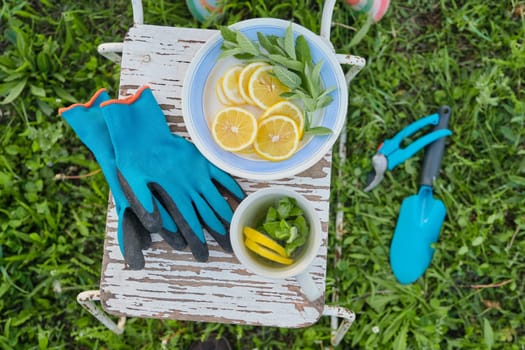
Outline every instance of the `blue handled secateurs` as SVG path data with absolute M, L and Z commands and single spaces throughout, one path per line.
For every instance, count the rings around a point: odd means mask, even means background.
M 422 118 L 414 122 L 403 129 L 391 139 L 385 140 L 378 148 L 376 153 L 372 159 L 372 163 L 374 170 L 370 172 L 367 178 L 365 192 L 369 192 L 374 188 L 379 185 L 383 178 L 386 170 L 391 170 L 412 156 L 420 150 L 431 143 L 443 137 L 453 134 L 449 129 L 443 129 L 432 132 L 412 142 L 411 144 L 404 148 L 400 146 L 404 139 L 410 136 L 428 125 L 437 125 L 439 122 L 439 114 L 436 113 Z

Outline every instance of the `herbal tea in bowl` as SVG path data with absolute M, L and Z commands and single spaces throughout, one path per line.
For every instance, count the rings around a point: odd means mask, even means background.
M 309 268 L 316 256 L 321 244 L 321 225 L 320 220 L 313 206 L 305 197 L 290 189 L 274 187 L 260 190 L 246 197 L 235 210 L 230 227 L 230 238 L 234 252 L 239 261 L 250 271 L 261 276 L 274 279 L 284 279 L 292 277 L 297 279 L 307 300 L 314 301 L 323 294 L 317 287 L 309 273 Z

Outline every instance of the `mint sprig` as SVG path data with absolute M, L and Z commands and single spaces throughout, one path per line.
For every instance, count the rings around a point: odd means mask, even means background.
M 294 40 L 292 25 L 291 22 L 282 38 L 274 35 L 266 35 L 260 32 L 257 33 L 258 41 L 252 41 L 240 31 L 236 31 L 224 26 L 219 29 L 224 40 L 219 58 L 232 57 L 249 62 L 260 61 L 267 62 L 273 66 L 273 73 L 280 82 L 289 88 L 291 92 L 286 92 L 281 96 L 290 99 L 298 99 L 302 101 L 305 109 L 305 133 L 313 135 L 324 135 L 333 133 L 331 129 L 324 127 L 311 125 L 311 116 L 313 112 L 329 105 L 334 100 L 330 94 L 336 87 L 323 88 L 321 81 L 321 72 L 323 61 L 321 60 L 314 65 L 312 58 L 310 47 L 304 36 L 300 35 Z
M 257 230 L 266 234 L 280 244 L 283 245 L 288 256 L 292 256 L 293 252 L 298 248 L 305 244 L 309 234 L 309 225 L 304 216 L 304 212 L 297 204 L 295 199 L 288 197 L 283 197 L 276 205 L 269 207 L 264 218 L 257 226 Z

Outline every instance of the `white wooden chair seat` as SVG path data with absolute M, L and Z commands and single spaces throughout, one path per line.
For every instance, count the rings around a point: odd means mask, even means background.
M 223 252 L 211 237 L 207 235 L 210 252 L 209 262 L 203 263 L 195 261 L 188 250 L 180 252 L 172 249 L 158 235 L 153 235 L 153 246 L 145 252 L 146 268 L 138 271 L 126 269 L 116 237 L 118 219 L 111 198 L 108 209 L 103 261 L 99 290 L 79 293 L 78 301 L 102 322 L 116 333 L 122 333 L 125 317 L 137 317 L 284 327 L 304 327 L 314 324 L 323 315 L 343 318 L 344 322 L 332 330 L 332 345 L 338 343 L 356 317 L 352 311 L 340 307 L 325 305 L 324 295 L 314 304 L 305 299 L 296 280 L 275 281 L 256 276 L 246 271 L 233 255 Z M 146 25 L 142 24 L 142 10 L 140 1 L 133 1 L 135 24 L 128 32 L 123 43 L 113 43 L 100 45 L 99 53 L 121 64 L 120 97 L 128 96 L 141 86 L 149 85 L 165 114 L 172 131 L 183 136 L 188 137 L 183 121 L 181 106 L 181 92 L 185 73 L 195 53 L 217 31 L 213 30 Z M 317 286 L 324 292 L 327 262 L 331 170 L 332 156 L 331 151 L 312 168 L 294 177 L 276 181 L 264 182 L 237 179 L 247 194 L 264 187 L 275 186 L 290 187 L 311 200 L 321 219 L 323 232 L 322 245 L 311 269 L 311 273 Z M 348 83 L 364 64 L 364 59 L 349 55 L 338 55 L 340 62 L 351 65 L 347 76 Z M 326 3 L 323 18 L 323 22 L 330 21 L 334 0 Z M 121 317 L 119 324 L 115 324 L 104 312 Z M 329 24 L 322 26 L 322 30 L 329 38 Z M 93 300 L 100 300 L 104 311 L 94 305 Z

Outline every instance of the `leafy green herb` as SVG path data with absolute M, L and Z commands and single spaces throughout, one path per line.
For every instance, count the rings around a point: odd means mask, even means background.
M 294 40 L 292 25 L 287 26 L 284 38 L 273 35 L 267 35 L 257 32 L 258 42 L 253 42 L 241 32 L 224 27 L 219 28 L 224 40 L 220 58 L 232 56 L 245 61 L 263 61 L 274 65 L 273 74 L 292 91 L 281 95 L 286 98 L 302 100 L 305 108 L 305 132 L 314 135 L 322 135 L 331 134 L 332 130 L 325 127 L 311 127 L 311 114 L 317 110 L 325 107 L 331 103 L 333 99 L 329 94 L 336 89 L 332 87 L 323 89 L 321 82 L 321 72 L 323 60 L 313 64 L 310 48 L 306 39 L 301 34 Z
M 266 234 L 285 247 L 286 253 L 290 256 L 298 248 L 305 244 L 309 231 L 309 226 L 305 218 L 302 210 L 296 203 L 295 199 L 288 197 L 283 197 L 276 205 L 269 208 L 264 218 L 257 228 L 261 232 Z

